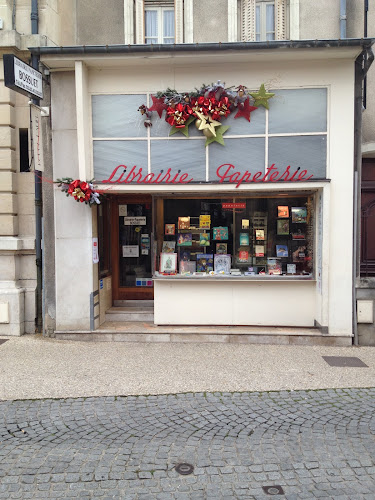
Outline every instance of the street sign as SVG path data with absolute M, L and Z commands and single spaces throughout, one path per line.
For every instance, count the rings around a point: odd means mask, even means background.
M 3 57 L 4 65 L 4 80 L 5 86 L 19 93 L 39 99 L 43 99 L 43 95 L 42 74 L 13 55 L 9 54 L 5 54 Z

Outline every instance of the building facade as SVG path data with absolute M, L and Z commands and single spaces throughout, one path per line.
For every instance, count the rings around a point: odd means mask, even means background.
M 102 2 L 96 1 L 79 0 L 75 2 L 39 2 L 39 11 L 44 8 L 45 12 L 50 8 L 56 22 L 50 26 L 49 30 L 54 29 L 54 38 L 50 34 L 50 41 L 31 43 L 27 46 L 51 45 L 55 43 L 59 45 L 72 46 L 126 44 L 138 46 L 145 44 L 169 44 L 173 43 L 182 44 L 194 43 L 203 44 L 250 42 L 259 42 L 259 48 L 263 42 L 278 40 L 291 40 L 357 38 L 372 35 L 370 27 L 374 25 L 373 20 L 375 13 L 372 4 L 367 12 L 362 8 L 366 4 L 359 6 L 357 2 L 348 0 L 344 11 L 341 2 L 318 2 L 310 0 L 288 0 L 265 1 L 245 0 L 241 1 L 233 0 L 208 1 L 202 2 L 194 0 L 181 0 L 160 2 L 132 0 L 113 0 L 106 2 L 105 9 Z M 362 153 L 364 157 L 364 179 L 366 190 L 365 209 L 362 214 L 362 234 L 367 236 L 356 249 L 357 259 L 355 278 L 357 288 L 355 299 L 365 300 L 360 305 L 360 316 L 359 320 L 369 322 L 358 324 L 359 339 L 363 338 L 363 342 L 370 343 L 374 342 L 372 315 L 373 308 L 372 291 L 372 249 L 370 236 L 372 219 L 372 159 L 375 153 L 375 142 L 373 121 L 374 117 L 373 109 L 375 100 L 372 80 L 373 66 L 367 74 L 364 108 L 362 115 L 363 119 L 362 134 Z M 85 118 L 89 121 L 90 127 L 79 132 L 79 125 L 73 128 L 73 121 L 79 121 L 80 107 L 69 115 L 73 120 L 66 129 L 64 124 L 65 118 L 53 123 L 53 114 L 59 116 L 58 112 L 52 109 L 59 109 L 58 99 L 52 95 L 51 107 L 52 117 L 52 145 L 61 142 L 58 138 L 59 134 L 78 134 L 78 139 L 72 139 L 72 145 L 77 141 L 78 154 L 77 158 L 88 155 L 85 161 L 90 164 L 89 171 L 75 170 L 72 166 L 70 174 L 75 176 L 79 173 L 93 174 L 97 177 L 94 166 L 95 158 L 101 158 L 97 143 L 101 142 L 104 148 L 104 137 L 114 142 L 119 139 L 118 135 L 101 137 L 92 136 L 94 130 L 91 126 L 94 120 L 91 107 Z M 127 73 L 122 76 L 122 90 L 115 86 L 107 85 L 97 86 L 98 95 L 135 95 L 139 84 L 142 91 L 138 93 L 140 100 L 145 98 L 145 104 L 151 104 L 151 95 L 160 90 L 165 90 L 168 86 L 177 87 L 176 83 L 171 79 L 167 69 L 170 65 L 169 61 L 165 66 L 166 71 L 164 79 L 160 74 L 153 80 L 151 75 L 147 73 L 146 67 L 138 68 L 135 64 L 138 80 L 134 85 L 134 77 Z M 64 75 L 65 65 L 57 70 L 50 68 L 44 54 L 41 60 L 51 72 L 50 82 L 53 94 L 54 89 L 66 88 L 68 77 L 77 83 L 77 74 L 82 74 L 82 79 L 89 78 L 91 84 L 96 79 L 92 76 L 93 72 L 88 61 L 94 55 L 87 55 L 81 60 L 82 66 L 78 73 L 76 65 L 73 72 L 70 64 L 66 63 L 67 57 L 61 58 L 68 67 L 68 72 Z M 45 333 L 52 334 L 56 330 L 62 329 L 54 322 L 59 324 L 58 313 L 54 305 L 54 300 L 48 299 L 56 292 L 55 304 L 58 304 L 60 299 L 63 295 L 63 290 L 59 291 L 59 286 L 55 287 L 54 276 L 50 267 L 45 271 L 44 281 L 44 289 L 48 292 L 43 316 Z M 213 64 L 213 72 L 203 72 L 209 82 L 220 79 L 228 84 L 246 85 L 250 90 L 255 90 L 261 78 L 261 71 L 256 79 L 251 79 L 247 73 L 242 77 L 250 81 L 241 81 L 242 73 L 236 65 L 237 81 L 227 75 L 223 70 L 221 75 L 214 63 L 216 57 L 223 65 L 227 62 L 216 46 L 212 46 L 211 56 L 200 57 L 204 64 Z M 278 71 L 272 76 L 266 71 L 264 81 L 277 94 L 277 90 L 285 91 L 296 88 L 290 81 L 281 83 Z M 306 322 L 295 322 L 301 326 L 313 326 L 315 321 L 320 325 L 328 327 L 327 316 L 323 319 L 325 313 L 318 313 L 314 312 L 306 313 Z M 198 76 L 187 80 L 190 85 L 184 84 L 177 89 L 183 91 L 190 91 L 203 83 L 206 79 Z M 153 141 L 151 132 L 146 132 L 151 136 L 137 138 L 138 143 L 146 142 L 149 149 L 147 168 L 151 168 L 151 149 L 157 141 Z M 171 286 L 172 295 L 175 296 L 175 280 L 171 285 L 166 277 L 160 277 L 155 282 L 157 288 L 161 290 Z M 46 261 L 52 263 L 58 275 L 59 263 L 53 259 L 57 258 L 57 252 L 52 255 L 49 248 L 44 248 Z M 43 188 L 45 192 L 44 203 L 45 209 L 51 205 L 51 186 L 45 184 Z M 49 220 L 45 210 L 44 217 L 45 230 L 49 231 L 48 227 L 52 226 L 53 231 L 58 231 L 56 224 L 57 219 Z M 122 300 L 125 296 L 120 293 L 122 288 L 118 282 L 116 297 L 102 299 L 111 306 L 114 300 Z M 247 324 L 253 324 L 249 317 L 240 319 L 232 310 L 232 318 L 237 318 L 231 323 L 228 319 L 227 324 L 237 324 L 240 320 Z M 158 270 L 160 254 L 160 249 L 156 250 L 158 265 L 152 264 L 149 275 Z M 11 331 L 12 318 L 9 322 L 2 325 L 4 334 Z M 86 98 L 90 103 L 89 108 L 94 102 L 94 97 L 91 90 L 86 92 Z M 98 313 L 98 306 L 94 307 L 96 301 L 91 303 L 91 309 L 96 313 L 91 317 L 95 318 L 99 314 L 103 317 L 103 312 Z M 314 134 L 331 134 L 329 118 L 326 131 L 320 130 Z M 312 308 L 316 307 L 318 298 L 310 298 L 306 302 L 310 303 Z M 254 206 L 253 213 L 248 216 L 253 218 L 255 212 L 264 212 L 264 208 Z M 83 325 L 75 324 L 77 329 L 88 329 L 87 317 Z M 13 187 L 12 196 L 16 198 L 22 198 L 21 193 L 17 194 L 17 188 Z M 210 170 L 209 158 L 210 153 L 205 152 L 208 175 Z M 184 64 L 183 56 L 172 50 L 175 57 Z M 104 281 L 103 289 L 113 290 L 113 279 L 110 286 Z M 285 324 L 282 313 L 274 323 Z M 211 317 L 207 315 L 201 321 L 214 324 Z M 50 169 L 50 178 L 57 179 L 56 170 Z M 313 203 L 317 203 L 319 189 L 313 194 Z M 14 276 L 14 280 L 18 289 L 23 282 Z M 119 256 L 114 255 L 112 264 L 122 266 L 117 261 Z M 313 266 L 314 279 L 316 277 L 316 254 Z M 156 233 L 157 227 L 153 226 L 148 232 L 139 234 L 151 234 L 152 230 Z M 14 228 L 12 238 L 16 238 L 23 233 L 16 234 L 18 230 Z M 163 312 L 158 309 L 158 302 L 156 300 L 156 317 Z M 317 88 L 328 88 L 326 84 L 316 83 Z M 32 312 L 29 316 L 29 332 L 32 327 Z M 9 249 L 0 256 L 9 259 Z M 350 314 L 356 314 L 353 299 Z M 94 270 L 93 280 L 100 279 L 100 268 L 96 277 Z M 151 196 L 156 189 L 151 189 L 144 195 Z M 218 199 L 218 203 L 229 203 L 228 199 Z M 76 90 L 71 88 L 69 100 L 74 93 L 77 97 Z M 200 196 L 208 196 L 208 186 Z M 308 287 L 306 277 L 300 287 Z M 149 86 L 143 83 L 146 78 L 151 78 Z M 53 150 L 54 166 L 58 154 Z M 338 300 L 335 307 L 341 308 L 343 303 Z M 349 324 L 346 319 L 345 336 L 348 332 Z M 23 213 L 17 208 L 18 218 L 23 217 Z M 315 233 L 313 245 L 317 246 L 317 237 Z M 115 56 L 111 55 L 106 58 L 112 62 Z M 259 314 L 264 318 L 264 311 L 259 308 Z M 270 137 L 264 132 L 267 141 L 276 137 Z M 190 73 L 194 71 L 194 67 L 188 65 Z M 64 317 L 67 313 L 67 309 L 61 309 Z M 250 62 L 253 66 L 257 61 L 250 58 Z M 60 29 L 62 19 L 64 23 L 64 30 Z M 329 100 L 327 100 L 327 109 L 331 110 Z M 28 224 L 28 231 L 32 231 L 32 224 Z M 234 243 L 235 237 L 239 238 L 239 233 L 232 236 Z M 72 49 L 70 58 L 74 58 L 74 50 Z M 153 55 L 146 59 L 148 65 Z M 90 293 L 96 293 L 95 285 Z M 130 143 L 131 136 L 124 138 Z M 182 82 L 178 72 L 176 72 L 177 78 Z M 111 75 L 109 81 L 112 82 L 115 78 Z M 19 258 L 20 250 L 14 253 Z M 351 326 L 351 335 L 356 327 Z M 368 32 L 365 34 L 367 18 Z M 102 74 L 107 63 L 103 63 Z M 75 160 L 71 159 L 69 164 L 73 165 Z M 214 144 L 212 149 L 217 149 L 218 145 Z M 99 214 L 99 221 L 105 216 Z M 94 237 L 95 229 L 94 233 L 90 233 L 90 238 Z M 118 59 L 125 58 L 122 53 Z M 300 133 L 298 132 L 279 132 L 281 133 Z M 257 138 L 247 136 L 248 140 Z M 345 267 L 346 273 L 348 269 L 347 261 Z M 330 164 L 328 155 L 327 169 Z M 236 193 L 245 194 L 237 189 Z M 75 64 L 80 60 L 76 56 Z M 102 155 L 108 155 L 103 149 Z M 250 185 L 250 191 L 256 187 Z M 11 217 L 15 217 L 14 208 Z M 231 220 L 232 226 L 237 220 Z M 25 273 L 19 270 L 19 276 Z M 138 276 L 145 279 L 150 276 Z M 65 325 L 63 329 L 72 329 Z M 83 149 L 82 142 L 87 143 Z M 74 152 L 67 151 L 68 156 Z M 199 189 L 194 188 L 195 195 Z M 314 211 L 319 210 L 315 204 Z M 92 178 L 86 175 L 85 180 Z M 363 276 L 360 278 L 360 267 Z M 23 56 L 27 59 L 27 51 Z M 153 123 L 153 131 L 157 124 Z M 129 64 L 127 58 L 124 64 Z M 272 107 L 267 113 L 272 113 Z M 109 118 L 104 114 L 104 120 Z M 230 194 L 225 191 L 225 197 Z M 293 204 L 287 204 L 291 209 Z M 143 296 L 148 297 L 143 290 Z M 339 332 L 334 327 L 332 331 Z M 17 333 L 23 333 L 20 328 Z M 357 225 L 361 224 L 360 217 Z M 350 263 L 350 270 L 354 267 Z M 14 149 L 17 153 L 17 144 Z M 195 138 L 195 143 L 200 142 Z M 250 211 L 250 206 L 245 209 Z M 259 324 L 257 319 L 254 324 Z M 96 103 L 100 110 L 100 104 Z M 160 145 L 163 139 L 159 139 Z M 352 284 L 354 279 L 350 278 Z M 16 334 L 17 328 L 13 330 Z M 278 102 L 276 97 L 274 102 Z M 271 189 L 267 186 L 266 190 Z

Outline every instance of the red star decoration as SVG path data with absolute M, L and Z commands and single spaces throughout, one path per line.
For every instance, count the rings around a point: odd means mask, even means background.
M 239 104 L 237 113 L 234 118 L 236 119 L 242 116 L 242 117 L 246 118 L 250 123 L 250 113 L 258 108 L 250 105 L 249 102 L 249 96 L 245 101 L 244 103 L 240 104 Z
M 167 109 L 167 104 L 164 103 L 164 98 L 158 98 L 152 95 L 151 96 L 153 103 L 153 104 L 149 109 L 149 111 L 156 111 L 161 119 L 163 110 Z

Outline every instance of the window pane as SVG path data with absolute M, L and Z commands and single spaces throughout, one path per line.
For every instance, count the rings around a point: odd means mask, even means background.
M 266 32 L 273 32 L 275 28 L 274 29 L 275 24 L 274 17 L 274 5 L 272 4 L 267 4 L 266 7 Z
M 265 138 L 242 138 L 240 139 L 225 139 L 225 147 L 222 146 L 215 142 L 210 145 L 209 156 L 209 180 L 212 182 L 219 182 L 220 178 L 217 174 L 217 168 L 224 164 L 232 164 L 235 168 L 230 170 L 229 176 L 236 172 L 245 173 L 246 170 L 251 173 L 255 173 L 259 171 L 264 172 L 265 168 Z M 218 174 L 223 175 L 228 167 L 223 167 Z M 228 177 L 223 182 L 228 182 Z
M 275 33 L 273 32 L 271 33 L 267 33 L 266 36 L 266 40 L 275 40 Z
M 155 10 L 145 10 L 145 37 L 157 37 L 158 35 L 158 12 Z
M 174 26 L 175 19 L 174 18 L 174 11 L 172 10 L 164 10 L 163 13 L 163 37 L 166 38 L 164 37 L 174 38 L 175 33 Z M 171 43 L 169 42 L 164 42 L 167 43 Z
M 164 44 L 173 44 L 175 40 L 173 39 L 175 38 L 164 38 L 163 41 Z
M 260 32 L 260 5 L 257 5 L 256 8 L 256 33 L 259 34 Z M 257 36 L 257 41 L 259 41 L 258 38 Z
M 316 178 L 326 178 L 326 160 L 327 140 L 326 136 L 298 136 L 296 137 L 269 137 L 269 152 L 268 159 L 269 165 L 273 164 L 277 167 L 278 171 L 282 174 L 287 166 L 290 165 L 291 176 L 299 166 L 301 171 L 307 170 L 306 178 L 312 175 Z
M 147 131 L 144 125 L 144 118 L 138 110 L 139 106 L 147 103 L 146 95 L 96 95 L 92 97 L 92 132 L 94 138 L 119 137 L 147 137 Z
M 137 173 L 140 166 L 142 169 L 142 175 L 147 174 L 148 161 L 147 158 L 147 141 L 93 141 L 93 147 L 94 176 L 96 181 L 100 182 L 104 179 L 108 179 L 115 168 L 119 165 L 126 165 L 128 173 L 135 165 Z M 119 169 L 113 180 L 118 179 L 121 174 Z
M 146 44 L 156 44 L 158 43 L 158 39 L 156 38 L 146 38 L 145 41 Z
M 327 90 L 323 88 L 315 89 L 276 90 L 276 96 L 270 100 L 269 123 L 269 133 L 274 134 L 274 133 L 327 132 Z
M 189 179 L 193 177 L 194 181 L 206 181 L 206 158 L 204 141 L 192 140 L 186 140 L 164 140 L 152 141 L 151 146 L 151 171 L 157 175 L 162 169 L 165 174 L 170 167 L 171 169 L 171 176 L 177 175 L 178 170 L 181 170 L 181 174 L 185 173 L 189 173 Z

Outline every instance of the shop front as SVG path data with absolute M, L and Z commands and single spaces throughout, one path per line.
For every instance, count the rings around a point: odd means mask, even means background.
M 68 105 L 66 122 L 53 122 L 54 157 L 53 176 L 94 180 L 102 204 L 92 207 L 78 204 L 55 189 L 56 301 L 56 331 L 96 331 L 104 320 L 105 308 L 131 301 L 154 301 L 154 325 L 200 325 L 317 328 L 321 334 L 339 337 L 351 344 L 352 330 L 353 254 L 354 60 L 362 49 L 360 40 L 347 47 L 310 48 L 307 43 L 293 49 L 292 42 L 282 54 L 276 49 L 237 51 L 234 43 L 230 59 L 220 49 L 180 55 L 167 51 L 161 56 L 150 53 L 88 55 L 77 61 L 73 55 L 42 55 L 42 60 L 52 71 L 52 108 L 57 113 Z M 91 277 L 80 292 L 73 286 L 65 294 L 69 269 L 78 266 Z M 96 237 L 99 241 L 99 262 L 93 261 L 91 244 Z M 68 212 L 70 224 L 58 224 Z M 74 262 L 67 262 L 65 252 L 72 252 Z M 65 261 L 64 273 L 58 266 L 59 258 Z M 221 79 L 205 87 L 201 82 Z M 72 123 L 76 125 L 76 141 L 72 135 Z

